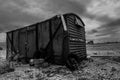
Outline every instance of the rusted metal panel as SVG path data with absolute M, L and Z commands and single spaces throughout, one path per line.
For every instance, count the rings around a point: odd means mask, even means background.
M 18 41 L 19 37 L 19 31 L 13 31 L 13 45 L 17 53 L 18 51 L 19 53 L 19 45 L 18 47 L 19 43 L 19 39 Z
M 27 57 L 27 50 L 28 52 L 27 45 L 27 27 L 22 29 L 21 29 L 19 33 L 19 52 L 22 58 Z
M 7 53 L 6 57 L 8 60 L 10 56 L 11 58 L 12 49 L 11 51 L 12 47 L 10 39 L 11 41 L 12 39 L 12 33 L 7 33 L 7 40 L 6 38 L 7 44 Z
M 62 51 L 62 48 L 61 48 L 62 47 L 62 42 L 63 42 L 63 28 L 62 28 L 62 24 L 60 19 L 57 19 L 57 18 L 52 21 L 52 30 L 53 32 L 52 32 L 53 35 L 52 36 L 55 34 L 54 39 L 53 39 L 53 49 L 54 49 L 54 55 L 60 55 L 62 52 L 61 52 Z M 57 31 L 57 32 L 56 31 Z M 56 32 L 56 33 L 55 33 Z
M 39 51 L 41 47 L 42 49 L 44 47 L 43 40 L 43 32 L 42 27 L 43 29 L 42 24 L 38 24 L 38 41 L 39 39 L 38 44 Z
M 52 19 L 51 18 L 51 22 L 52 28 L 51 26 L 52 30 L 52 36 L 54 34 L 58 27 L 61 22 L 61 18 L 60 17 L 56 17 Z
M 39 24 L 38 28 L 38 32 L 39 44 L 39 50 L 41 48 L 45 48 L 50 39 L 49 38 L 49 22 L 47 20 L 46 22 Z
M 29 26 L 31 27 L 27 27 L 27 57 L 29 58 L 33 58 L 33 56 L 36 50 L 36 27 L 34 26 Z
M 64 34 L 63 38 L 63 42 L 62 47 L 63 47 L 62 54 L 61 58 L 62 56 L 62 63 L 65 64 L 68 58 L 68 54 L 70 53 L 69 48 L 69 41 L 68 43 L 69 39 L 69 35 L 67 31 L 64 31 L 63 34 Z
M 54 54 L 55 58 L 58 58 L 55 60 L 60 62 L 62 58 L 62 56 L 63 52 L 62 54 L 63 48 L 63 37 L 64 39 L 63 35 L 64 36 L 63 32 L 63 28 L 61 26 L 56 34 L 55 39 L 53 41 L 53 46 Z M 62 26 L 61 23 L 60 25 Z M 58 27 L 59 27 L 59 26 L 58 25 Z M 56 61 L 56 63 L 57 63 L 57 62 Z

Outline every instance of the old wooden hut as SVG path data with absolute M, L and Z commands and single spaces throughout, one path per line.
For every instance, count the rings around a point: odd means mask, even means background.
M 80 17 L 73 13 L 66 13 L 68 14 L 58 15 L 57 15 L 47 20 L 40 22 L 18 29 L 7 32 L 7 50 L 7 54 L 6 58 L 10 60 L 14 60 L 9 58 L 13 57 L 12 58 L 16 56 L 14 55 L 19 55 L 19 58 L 28 60 L 34 58 L 36 54 L 38 59 L 40 56 L 50 62 L 53 62 L 59 64 L 63 64 L 67 63 L 68 58 L 71 57 L 75 58 L 78 60 L 76 61 L 81 61 L 81 60 L 86 58 L 86 46 L 85 31 L 84 24 Z

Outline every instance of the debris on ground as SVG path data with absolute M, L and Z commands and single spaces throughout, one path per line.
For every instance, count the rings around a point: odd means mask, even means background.
M 8 72 L 14 71 L 14 69 L 10 67 L 9 62 L 4 59 L 0 58 L 0 75 Z
M 54 65 L 49 64 L 49 65 L 48 67 L 48 63 L 44 62 L 41 64 L 47 65 L 46 67 L 40 66 L 34 67 L 36 66 L 30 66 L 29 64 L 25 65 L 22 65 L 22 64 L 16 67 L 15 66 L 15 71 L 2 74 L 0 77 L 0 80 L 9 80 L 7 79 L 12 80 L 119 80 L 120 78 L 120 65 L 116 64 L 117 63 L 112 63 L 109 61 L 110 62 L 97 58 L 90 58 L 90 59 L 82 61 L 79 66 L 79 70 L 78 70 L 71 72 L 66 66 Z

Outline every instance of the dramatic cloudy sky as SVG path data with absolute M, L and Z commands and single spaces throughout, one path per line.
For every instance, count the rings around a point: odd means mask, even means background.
M 86 36 L 87 40 L 93 40 L 97 42 L 110 41 L 115 41 L 119 40 L 120 42 L 120 0 L 0 0 L 0 42 L 4 42 L 6 37 L 5 32 L 14 29 L 19 28 L 23 26 L 38 22 L 42 21 L 55 15 L 58 14 L 64 13 L 71 12 L 78 14 L 83 20 L 85 22 Z

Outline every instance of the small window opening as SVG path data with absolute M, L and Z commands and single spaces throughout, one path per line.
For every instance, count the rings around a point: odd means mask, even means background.
M 83 27 L 84 26 L 82 22 L 80 21 L 82 20 L 80 20 L 77 18 L 76 17 L 75 24 L 77 27 Z

